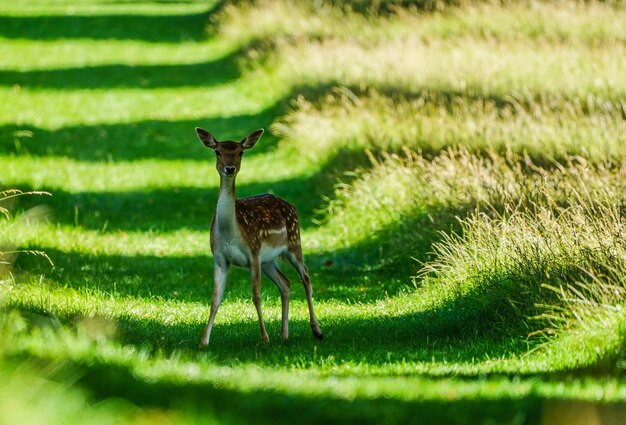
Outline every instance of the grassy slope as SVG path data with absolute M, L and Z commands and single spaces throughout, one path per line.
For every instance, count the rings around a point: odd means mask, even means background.
M 19 267 L 31 271 L 4 285 L 6 308 L 28 312 L 4 323 L 8 365 L 23 356 L 61 362 L 64 372 L 44 368 L 43 375 L 66 383 L 68 374 L 98 398 L 124 397 L 141 406 L 160 405 L 175 420 L 187 421 L 214 408 L 219 417 L 238 422 L 260 414 L 269 422 L 289 421 L 304 411 L 307 423 L 327 417 L 363 422 L 402 421 L 531 423 L 563 406 L 546 400 L 624 401 L 626 390 L 622 378 L 569 371 L 612 357 L 623 342 L 624 322 L 609 310 L 597 334 L 575 330 L 539 349 L 537 339 L 526 340 L 526 325 L 482 322 L 465 313 L 473 294 L 449 302 L 440 286 L 410 280 L 417 267 L 406 259 L 386 265 L 384 247 L 412 225 L 423 230 L 411 241 L 411 254 L 424 262 L 441 232 L 459 228 L 454 215 L 464 215 L 471 206 L 464 191 L 445 193 L 445 160 L 430 166 L 430 174 L 406 174 L 420 181 L 405 203 L 391 196 L 389 208 L 376 190 L 387 190 L 384 173 L 361 174 L 336 193 L 334 186 L 343 171 L 370 166 L 361 149 L 396 150 L 403 144 L 435 153 L 461 140 L 476 152 L 502 148 L 512 137 L 514 149 L 528 151 L 539 161 L 571 153 L 587 155 L 593 161 L 624 161 L 624 126 L 618 101 L 623 89 L 623 12 L 600 5 L 558 8 L 556 22 L 546 21 L 556 7 L 486 9 L 495 16 L 486 32 L 480 6 L 445 14 L 380 17 L 375 32 L 358 13 L 345 21 L 334 9 L 317 10 L 325 19 L 312 20 L 306 8 L 283 29 L 274 19 L 282 9 L 226 8 L 221 36 L 206 33 L 209 14 L 202 2 L 181 4 L 143 2 L 119 4 L 84 0 L 68 14 L 68 6 L 57 2 L 2 5 L 1 45 L 17 54 L 0 57 L 0 94 L 9 101 L 0 104 L 1 186 L 50 190 L 54 217 L 52 225 L 14 225 L 9 235 L 19 245 L 45 249 L 55 262 L 54 270 L 34 258 L 21 257 Z M 240 196 L 272 191 L 297 204 L 302 214 L 307 258 L 313 273 L 317 309 L 328 340 L 318 344 L 309 335 L 302 290 L 295 286 L 290 343 L 259 344 L 246 272 L 233 272 L 209 352 L 194 349 L 206 317 L 211 271 L 207 227 L 218 184 L 210 156 L 195 139 L 193 127 L 201 124 L 222 138 L 239 137 L 252 128 L 267 127 L 291 110 L 275 127 L 282 140 L 268 135 L 246 158 L 237 186 Z M 279 334 L 279 300 L 267 282 L 263 301 L 271 337 Z M 317 225 L 329 197 L 335 198 L 330 208 L 333 217 Z M 360 198 L 380 201 L 374 209 L 350 204 Z M 114 407 L 132 419 L 152 413 Z M 414 182 L 401 180 L 393 193 L 403 194 Z M 464 79 L 445 71 L 462 62 Z M 457 166 L 459 183 L 475 169 Z M 568 76 L 552 71 L 554 63 L 562 64 Z M 302 92 L 306 97 L 290 108 L 288 103 Z M 510 21 L 521 22 L 519 32 L 511 32 Z M 336 83 L 352 90 L 329 91 Z M 361 43 L 348 36 L 362 30 Z M 286 33 L 302 34 L 294 39 L 280 37 Z M 81 410 L 81 397 L 69 394 Z M 263 67 L 250 66 L 261 56 Z M 42 202 L 29 199 L 21 207 Z

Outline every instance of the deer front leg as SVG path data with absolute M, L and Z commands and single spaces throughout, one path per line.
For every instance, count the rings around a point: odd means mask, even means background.
M 253 301 L 257 311 L 261 336 L 261 340 L 264 342 L 269 342 L 269 337 L 266 330 L 262 315 L 261 302 L 261 298 L 260 275 L 261 271 L 258 257 L 252 260 L 250 265 L 253 297 Z
M 225 261 L 221 261 L 216 257 L 214 265 L 214 282 L 211 306 L 210 311 L 210 316 L 204 331 L 200 344 L 201 347 L 208 346 L 214 320 L 222 300 L 227 278 L 228 266 Z

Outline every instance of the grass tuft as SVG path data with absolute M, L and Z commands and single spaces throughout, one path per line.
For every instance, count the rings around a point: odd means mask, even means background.
M 607 193 L 602 186 L 591 188 L 575 173 L 572 181 L 561 180 L 557 187 L 539 183 L 538 193 L 544 202 L 528 198 L 506 203 L 502 211 L 490 209 L 485 212 L 477 212 L 461 221 L 462 233 L 447 235 L 433 246 L 437 258 L 420 271 L 422 276 L 428 275 L 447 288 L 453 298 L 472 291 L 483 293 L 486 301 L 476 307 L 483 309 L 487 319 L 498 322 L 525 320 L 531 334 L 560 335 L 575 327 L 589 328 L 589 319 L 602 317 L 606 311 L 618 314 L 624 308 L 626 255 L 623 242 L 626 235 L 626 228 L 623 215 L 623 192 Z M 622 352 L 619 345 L 606 355 L 616 360 Z M 476 308 L 468 304 L 467 309 Z

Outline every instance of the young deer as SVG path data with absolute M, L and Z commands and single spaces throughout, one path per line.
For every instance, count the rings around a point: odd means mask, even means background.
M 253 300 L 257 311 L 262 341 L 268 342 L 269 339 L 262 316 L 261 303 L 260 277 L 261 271 L 276 284 L 281 294 L 282 310 L 281 336 L 285 341 L 288 337 L 288 322 L 290 287 L 290 282 L 279 269 L 275 260 L 280 256 L 287 259 L 297 271 L 303 283 L 307 299 L 312 331 L 315 338 L 322 339 L 322 333 L 314 312 L 312 300 L 312 290 L 308 271 L 303 262 L 298 215 L 294 206 L 275 196 L 268 194 L 239 199 L 235 198 L 235 178 L 240 169 L 241 159 L 244 151 L 255 146 L 263 133 L 262 129 L 255 131 L 239 142 L 231 141 L 218 142 L 212 134 L 202 128 L 196 128 L 196 133 L 204 145 L 216 152 L 216 167 L 220 177 L 220 186 L 216 212 L 211 225 L 211 249 L 214 259 L 214 285 L 209 319 L 200 343 L 201 346 L 208 346 L 214 320 L 222 299 L 227 277 L 227 273 L 230 265 L 250 268 L 251 274 Z

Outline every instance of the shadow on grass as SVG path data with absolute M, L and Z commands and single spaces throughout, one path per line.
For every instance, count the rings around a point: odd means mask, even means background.
M 411 10 L 416 10 L 422 12 L 430 12 L 441 11 L 447 8 L 463 5 L 463 0 L 378 0 L 374 1 L 368 0 L 329 0 L 319 3 L 313 2 L 309 5 L 314 13 L 318 7 L 324 8 L 330 5 L 352 12 L 356 12 L 369 17 L 375 17 L 383 15 L 397 14 L 399 9 L 404 8 Z M 231 0 L 226 3 L 237 5 L 249 3 L 249 0 Z
M 196 324 L 172 324 L 129 317 L 117 317 L 118 340 L 121 344 L 132 345 L 157 352 L 193 357 L 207 355 L 212 361 L 233 366 L 243 363 L 252 363 L 269 367 L 330 367 L 352 365 L 366 365 L 372 368 L 368 373 L 377 374 L 376 367 L 381 367 L 384 375 L 401 375 L 412 373 L 410 364 L 414 362 L 423 364 L 431 375 L 476 377 L 485 371 L 471 368 L 490 359 L 502 359 L 524 354 L 536 344 L 525 341 L 523 326 L 515 324 L 481 320 L 488 314 L 468 311 L 467 307 L 447 306 L 397 316 L 328 318 L 318 315 L 325 339 L 321 342 L 313 339 L 308 320 L 290 319 L 290 338 L 288 342 L 279 341 L 280 325 L 278 308 L 266 313 L 265 322 L 271 340 L 268 346 L 260 342 L 259 330 L 252 302 L 245 311 L 250 320 L 233 323 L 222 322 L 218 313 L 211 339 L 211 346 L 206 353 L 199 353 L 197 346 L 205 325 L 204 320 Z M 302 314 L 306 313 L 306 304 L 301 300 L 292 305 L 292 310 Z M 457 367 L 446 367 L 452 363 Z M 467 303 L 474 299 L 465 299 Z M 520 375 L 516 372 L 509 375 Z
M 134 256 L 93 254 L 63 251 L 49 248 L 44 250 L 54 263 L 54 268 L 40 258 L 26 255 L 18 257 L 16 273 L 23 270 L 44 275 L 56 285 L 110 296 L 165 300 L 176 300 L 184 302 L 197 302 L 209 305 L 213 283 L 213 260 L 210 253 L 208 232 L 205 239 L 206 255 L 183 255 L 176 257 L 168 255 L 166 247 L 161 255 L 138 255 Z M 386 298 L 406 289 L 408 284 L 406 277 L 391 276 L 387 273 L 370 273 L 365 280 L 361 274 L 324 266 L 318 270 L 315 264 L 319 259 L 304 258 L 310 269 L 316 300 L 340 300 L 344 302 L 372 302 Z M 225 300 L 251 302 L 250 276 L 246 269 L 234 267 L 229 271 L 228 284 Z M 287 262 L 281 261 L 279 265 L 292 283 L 294 300 L 304 299 L 304 293 L 298 276 Z M 280 300 L 276 287 L 264 276 L 262 282 L 264 303 L 268 305 L 279 305 Z
M 0 143 L 8 147 L 12 142 L 16 152 L 27 154 L 61 151 L 56 153 L 88 160 L 105 159 L 107 154 L 116 159 L 160 158 L 173 160 L 187 158 L 207 162 L 206 174 L 198 175 L 198 179 L 207 183 L 208 188 L 178 187 L 119 192 L 69 192 L 53 187 L 34 187 L 14 181 L 11 185 L 22 190 L 48 190 L 53 196 L 46 203 L 52 207 L 57 222 L 97 230 L 154 231 L 171 231 L 179 229 L 208 230 L 217 200 L 219 179 L 214 168 L 214 155 L 200 144 L 193 130 L 195 125 L 213 129 L 214 134 L 232 134 L 232 127 L 251 128 L 264 126 L 251 124 L 267 122 L 272 113 L 271 109 L 259 115 L 177 122 L 150 121 L 136 125 L 113 125 L 98 127 L 84 127 L 47 134 L 35 129 L 32 136 L 26 135 L 27 144 L 19 140 L 11 142 L 11 138 L 31 130 L 16 126 L 7 126 L 0 133 Z M 344 150 L 331 157 L 313 173 L 277 181 L 246 183 L 237 182 L 237 197 L 244 197 L 267 193 L 274 193 L 297 206 L 304 230 L 310 228 L 325 200 L 332 195 L 339 176 L 344 176 L 345 170 L 371 165 L 365 152 Z M 258 147 L 250 151 L 249 156 L 262 156 L 276 149 L 278 140 L 269 134 Z M 51 143 L 39 144 L 41 140 L 55 140 L 56 148 L 51 147 Z M 30 207 L 36 200 L 24 200 L 22 206 Z M 75 140 L 86 140 L 78 146 Z M 129 138 L 136 138 L 134 143 L 128 143 Z
M 105 232 L 124 231 L 147 231 L 168 232 L 180 230 L 209 231 L 212 217 L 217 204 L 218 188 L 214 186 L 209 188 L 179 187 L 118 192 L 69 192 L 54 188 L 38 188 L 38 190 L 49 190 L 53 196 L 45 200 L 45 204 L 52 208 L 54 221 L 66 225 L 77 225 L 83 228 Z M 237 197 L 244 197 L 266 193 L 273 193 L 297 205 L 301 220 L 301 228 L 306 229 L 313 227 L 312 219 L 315 215 L 322 197 L 328 195 L 332 189 L 332 183 L 316 175 L 278 181 L 278 182 L 238 184 Z M 217 185 L 215 167 L 207 165 L 206 175 L 201 175 L 197 178 Z M 22 200 L 19 207 L 26 208 L 42 204 L 42 199 Z M 29 188 L 25 185 L 14 184 L 23 191 Z M 306 193 L 310 197 L 302 197 Z
M 74 203 L 80 209 L 81 225 L 91 221 L 97 231 L 108 214 L 122 221 L 110 221 L 108 229 L 128 231 L 157 229 L 170 231 L 184 228 L 203 231 L 206 255 L 172 257 L 165 246 L 161 255 L 114 255 L 92 254 L 44 248 L 56 266 L 52 272 L 34 257 L 21 257 L 16 264 L 23 269 L 46 274 L 57 283 L 79 289 L 89 289 L 131 297 L 154 297 L 187 301 L 207 302 L 212 286 L 212 264 L 209 247 L 209 230 L 211 209 L 206 206 L 215 204 L 216 190 L 195 189 L 182 191 L 179 198 L 170 194 L 164 198 L 170 201 L 176 199 L 176 205 L 155 202 L 152 194 L 144 194 L 141 203 L 136 192 L 129 198 L 116 198 L 115 202 L 107 195 L 102 203 L 108 212 L 90 216 L 81 211 L 100 211 L 97 207 L 74 195 L 56 193 L 54 199 L 62 205 Z M 386 227 L 370 237 L 339 250 L 322 250 L 304 255 L 311 274 L 318 299 L 336 299 L 352 302 L 369 302 L 386 298 L 413 289 L 410 278 L 419 268 L 419 261 L 424 262 L 430 259 L 433 243 L 440 240 L 444 232 L 459 231 L 456 216 L 470 212 L 470 207 L 446 208 L 431 207 L 405 216 L 403 220 Z M 231 297 L 249 300 L 249 276 L 245 270 L 233 268 L 229 277 Z M 288 264 L 280 266 L 296 286 L 299 280 Z M 71 225 L 72 215 L 68 214 L 64 217 L 56 217 L 59 222 Z M 273 286 L 269 281 L 263 283 L 271 288 L 270 299 L 275 297 Z M 303 217 L 312 214 L 312 209 L 301 210 Z M 303 185 L 296 185 L 295 197 L 303 189 Z M 244 186 L 252 192 L 258 192 L 254 186 Z M 146 210 L 137 206 L 146 203 Z M 184 205 L 185 215 L 180 212 Z
M 224 84 L 241 76 L 238 64 L 238 51 L 224 57 L 214 61 L 195 63 L 167 65 L 126 65 L 120 64 L 45 70 L 23 71 L 0 70 L 0 85 L 11 86 L 17 85 L 26 88 L 86 89 L 111 88 L 124 88 L 145 89 L 179 87 L 203 87 Z
M 526 322 L 527 310 L 511 306 L 510 300 L 524 301 L 524 292 L 510 281 L 495 290 L 481 286 L 476 287 L 429 307 L 416 307 L 416 311 L 393 315 L 386 314 L 361 316 L 357 315 L 341 315 L 342 305 L 337 306 L 337 315 L 327 318 L 317 310 L 325 338 L 321 343 L 312 337 L 308 320 L 290 319 L 290 340 L 286 343 L 279 341 L 280 325 L 278 293 L 274 287 L 263 289 L 266 295 L 271 291 L 271 304 L 264 300 L 264 305 L 275 307 L 271 313 L 266 312 L 265 319 L 272 343 L 270 350 L 259 342 L 259 331 L 250 297 L 247 275 L 241 277 L 246 280 L 232 286 L 226 296 L 227 300 L 239 296 L 250 303 L 245 316 L 251 319 L 232 323 L 222 323 L 218 315 L 212 338 L 211 359 L 226 363 L 247 362 L 260 363 L 268 366 L 353 364 L 384 365 L 392 363 L 414 362 L 433 363 L 433 367 L 451 362 L 464 365 L 457 370 L 439 373 L 474 376 L 478 372 L 466 369 L 467 365 L 495 358 L 507 358 L 514 354 L 521 355 L 542 341 L 538 339 L 527 340 L 526 336 L 532 330 Z M 161 322 L 131 317 L 118 317 L 120 343 L 146 346 L 172 353 L 175 349 L 194 352 L 205 323 L 165 324 Z M 377 302 L 384 302 L 390 294 L 378 294 L 378 298 L 372 297 L 358 299 L 358 281 L 357 285 L 316 295 L 316 300 L 330 299 L 345 304 L 361 303 L 363 310 L 377 310 Z M 307 315 L 303 291 L 298 282 L 292 279 L 293 295 L 292 314 Z M 326 287 L 334 285 L 320 274 L 313 283 Z M 400 295 L 405 302 L 414 304 L 417 293 Z M 398 303 L 398 299 L 388 301 Z
M 330 94 L 335 93 L 338 97 L 347 90 L 365 98 L 371 94 L 357 87 L 349 87 L 338 91 L 341 82 L 329 82 L 324 84 L 295 86 L 286 94 L 259 113 L 222 117 L 208 117 L 204 119 L 175 121 L 153 120 L 116 124 L 86 125 L 50 130 L 29 125 L 5 125 L 0 128 L 0 150 L 21 155 L 66 157 L 83 161 L 131 160 L 151 158 L 166 159 L 203 159 L 190 141 L 195 140 L 194 127 L 201 126 L 210 130 L 220 139 L 241 137 L 256 128 L 269 126 L 276 118 L 290 109 L 289 101 L 301 95 L 314 104 L 321 102 Z M 110 87 L 121 85 L 127 87 L 149 87 L 221 84 L 239 76 L 236 57 L 240 53 L 234 53 L 215 62 L 165 66 L 137 66 L 113 65 L 93 68 L 23 73 L 12 71 L 0 71 L 0 84 L 12 84 L 22 78 L 35 84 L 49 84 L 54 87 L 73 87 L 84 83 L 91 86 Z M 476 95 L 455 91 L 410 91 L 389 87 L 376 87 L 377 91 L 392 100 L 425 98 L 426 102 L 446 108 L 452 113 L 460 98 L 495 103 L 498 108 L 512 108 L 512 113 L 520 107 L 531 108 L 521 100 L 517 101 L 495 95 Z M 435 155 L 452 145 L 432 147 L 425 141 L 417 140 L 413 148 L 418 148 L 427 156 Z M 360 157 L 358 166 L 367 166 L 366 156 L 344 150 L 338 155 L 348 159 L 342 163 L 351 166 L 351 160 Z M 250 154 L 257 155 L 265 151 L 270 134 L 266 134 L 262 142 Z M 380 151 L 380 147 L 370 146 L 369 150 Z M 336 158 L 329 158 L 329 162 L 340 163 Z M 98 78 L 91 78 L 92 71 Z
M 49 40 L 72 39 L 114 40 L 139 40 L 149 42 L 168 42 L 172 43 L 188 41 L 199 41 L 207 39 L 209 35 L 207 27 L 212 9 L 202 13 L 186 14 L 158 15 L 117 14 L 107 15 L 55 15 L 33 16 L 0 16 L 0 37 L 14 39 Z
M 34 273 L 45 273 L 46 277 L 59 285 L 71 288 L 124 297 L 182 300 L 189 302 L 209 302 L 212 286 L 212 273 L 213 269 L 207 237 L 207 254 L 172 257 L 165 252 L 161 255 L 130 256 L 118 255 L 96 255 L 61 251 L 57 249 L 46 249 L 46 254 L 51 258 L 55 265 L 52 271 L 49 265 L 32 256 L 20 256 L 16 264 L 18 270 L 27 270 Z
M 444 10 L 446 8 L 457 6 L 463 4 L 462 0 L 379 0 L 375 1 L 365 0 L 331 0 L 327 3 L 369 16 L 373 16 L 393 14 L 397 13 L 399 8 L 407 8 L 424 12 L 431 12 Z
M 173 121 L 161 120 L 149 120 L 130 123 L 106 124 L 87 126 L 65 127 L 58 130 L 48 130 L 29 125 L 7 125 L 0 127 L 0 150 L 10 154 L 48 157 L 63 157 L 83 161 L 105 162 L 110 161 L 129 161 L 147 159 L 213 161 L 212 155 L 202 146 L 193 129 L 198 126 L 209 129 L 220 139 L 242 137 L 257 128 L 269 126 L 276 114 L 276 106 L 271 106 L 262 112 L 224 117 L 212 117 L 190 120 Z M 259 155 L 276 148 L 277 139 L 268 132 L 258 146 L 247 155 Z
M 208 414 L 225 423 L 286 424 L 420 424 L 424 423 L 435 424 L 533 424 L 539 422 L 541 411 L 541 401 L 534 396 L 519 398 L 505 397 L 487 400 L 477 396 L 467 399 L 446 400 L 442 399 L 411 401 L 394 398 L 363 396 L 344 398 L 332 395 L 317 394 L 312 391 L 286 391 L 273 388 L 272 382 L 262 389 L 241 390 L 231 389 L 217 382 L 194 383 L 165 380 L 147 382 L 136 375 L 130 367 L 94 362 L 87 364 L 75 363 L 65 366 L 82 372 L 78 385 L 87 389 L 98 401 L 113 397 L 122 397 L 140 406 L 147 406 L 188 411 L 199 415 Z
M 7 124 L 0 127 L 0 152 L 18 155 L 26 155 L 42 157 L 60 157 L 83 161 L 105 162 L 110 161 L 129 161 L 145 159 L 176 160 L 193 160 L 204 161 L 212 158 L 200 144 L 193 129 L 198 126 L 208 129 L 220 140 L 234 139 L 238 140 L 253 130 L 259 128 L 268 128 L 273 121 L 286 110 L 288 102 L 298 93 L 294 92 L 254 114 L 245 114 L 223 117 L 209 117 L 190 120 L 149 120 L 126 123 L 68 126 L 55 130 L 37 127 L 29 124 Z M 126 84 L 126 76 L 138 81 L 145 69 L 156 79 L 147 82 L 148 85 L 169 84 L 169 77 L 159 74 L 158 67 L 139 67 L 113 66 L 120 74 L 110 76 L 108 70 L 102 72 L 112 79 L 107 84 Z M 201 77 L 190 71 L 195 67 L 209 68 L 210 64 L 193 64 L 191 65 L 175 65 L 172 69 L 180 69 L 184 75 L 172 80 L 182 85 L 187 85 L 189 81 L 202 85 L 211 84 L 211 75 Z M 260 143 L 245 156 L 252 156 L 263 154 L 276 147 L 278 139 L 267 131 Z M 228 67 L 229 76 L 215 75 L 215 83 L 219 84 L 220 79 L 231 79 L 237 78 L 236 59 L 233 55 L 218 61 L 218 66 Z M 62 84 L 76 84 L 69 81 Z M 3 75 L 0 70 L 0 82 Z M 16 78 L 22 73 L 15 73 Z M 319 90 L 326 90 L 326 85 Z
M 30 125 L 19 125 L 11 124 L 0 127 L 0 150 L 18 155 L 65 157 L 82 161 L 128 161 L 151 158 L 166 159 L 205 160 L 208 156 L 200 154 L 201 150 L 193 130 L 197 125 L 207 128 L 220 139 L 238 138 L 259 127 L 267 128 L 276 118 L 290 109 L 289 101 L 302 94 L 312 103 L 320 103 L 330 92 L 340 96 L 342 91 L 336 91 L 340 83 L 331 82 L 313 86 L 296 86 L 288 93 L 258 113 L 180 121 L 150 120 L 127 123 L 74 126 L 51 130 Z M 236 53 L 212 63 L 163 66 L 144 66 L 132 67 L 117 65 L 95 68 L 91 70 L 77 70 L 60 71 L 61 75 L 49 77 L 62 86 L 80 84 L 75 78 L 65 78 L 74 72 L 88 84 L 101 84 L 105 87 L 119 85 L 155 87 L 162 85 L 202 85 L 219 84 L 238 77 Z M 459 98 L 496 103 L 498 109 L 511 108 L 512 114 L 519 108 L 530 108 L 529 100 L 515 101 L 495 95 L 486 96 L 450 91 L 409 91 L 379 86 L 378 91 L 391 100 L 425 98 L 427 105 L 431 103 L 447 109 L 452 113 Z M 353 170 L 356 166 L 367 167 L 369 163 L 362 152 L 350 151 L 347 147 L 334 157 L 326 160 L 345 171 Z M 419 150 L 427 157 L 433 156 L 455 144 L 433 146 L 429 140 L 416 140 L 408 146 Z M 249 155 L 259 155 L 276 146 L 277 139 L 267 132 L 262 141 Z M 536 164 L 554 167 L 552 155 L 534 151 L 529 153 Z M 12 83 L 21 73 L 0 70 L 0 82 Z M 47 80 L 48 72 L 25 74 L 29 78 Z M 369 92 L 355 87 L 347 88 L 358 96 L 370 96 Z M 102 75 L 103 79 L 86 78 L 92 71 Z M 377 153 L 382 148 L 373 145 L 367 148 Z M 476 154 L 481 154 L 487 147 L 474 148 Z M 160 70 L 166 70 L 174 76 L 163 75 Z M 222 71 L 213 73 L 213 66 Z M 324 165 L 324 172 L 330 168 Z
M 222 85 L 236 80 L 242 77 L 241 66 L 244 58 L 248 57 L 250 51 L 257 51 L 263 45 L 253 41 L 219 57 L 203 62 L 192 62 L 169 64 L 110 64 L 76 67 L 66 67 L 54 69 L 18 70 L 0 70 L 0 86 L 32 88 L 48 88 L 65 90 L 122 88 L 137 89 L 147 89 L 189 87 L 206 87 Z M 212 46 L 207 46 L 206 50 L 211 50 Z
M 328 298 L 349 296 L 352 301 L 361 302 L 396 294 L 407 289 L 410 279 L 419 267 L 418 261 L 424 262 L 430 259 L 432 243 L 440 240 L 444 232 L 459 231 L 457 216 L 464 216 L 470 212 L 471 206 L 442 207 L 431 205 L 418 210 L 408 212 L 402 219 L 357 242 L 346 241 L 346 248 L 329 250 L 322 249 L 306 255 L 306 261 L 317 283 L 317 274 L 328 283 L 314 286 L 318 295 Z M 155 231 L 155 239 L 160 233 L 186 229 L 203 232 L 206 238 L 206 252 L 209 256 L 208 237 L 211 219 L 217 200 L 217 188 L 176 188 L 115 193 L 102 192 L 72 193 L 48 188 L 53 194 L 48 203 L 55 212 L 55 222 L 66 225 L 77 224 L 83 228 L 106 232 Z M 208 258 L 171 257 L 164 246 L 162 256 L 121 256 L 67 252 L 62 250 L 46 249 L 60 273 L 53 279 L 78 288 L 84 286 L 108 292 L 115 286 L 115 293 L 126 296 L 157 296 L 170 299 L 175 292 L 183 300 L 204 302 L 211 288 L 203 289 L 200 296 L 195 292 L 199 286 L 211 281 L 212 263 Z M 334 170 L 342 169 L 341 165 L 327 164 L 328 170 L 323 169 L 312 175 L 270 183 L 254 183 L 239 185 L 238 195 L 243 197 L 271 191 L 297 205 L 301 218 L 301 225 L 304 230 L 310 229 L 323 198 L 331 194 L 335 183 Z M 340 164 L 347 161 L 353 164 L 361 159 L 346 159 L 346 155 L 338 155 L 334 160 Z M 18 262 L 26 269 L 37 267 L 27 257 Z M 40 201 L 25 200 L 22 205 L 27 208 Z M 365 155 L 357 154 L 365 160 Z
M 331 263 L 334 270 L 387 273 L 393 276 L 399 275 L 407 277 L 415 273 L 421 264 L 433 259 L 432 245 L 442 240 L 444 234 L 456 233 L 460 235 L 462 230 L 458 219 L 468 216 L 475 208 L 471 205 L 460 205 L 453 207 L 446 207 L 435 205 L 426 205 L 421 209 L 406 212 L 401 219 L 378 230 L 345 248 L 340 250 L 323 250 L 308 256 L 308 261 L 320 268 Z
M 329 367 L 349 365 L 381 366 L 385 375 L 410 373 L 410 363 L 417 362 L 430 366 L 429 374 L 436 376 L 460 376 L 475 377 L 485 371 L 473 369 L 471 365 L 496 358 L 501 359 L 527 352 L 534 345 L 525 340 L 527 330 L 521 322 L 512 321 L 503 309 L 501 300 L 494 299 L 484 290 L 469 292 L 451 302 L 397 315 L 337 315 L 326 317 L 317 310 L 325 338 L 319 342 L 312 336 L 308 320 L 295 318 L 306 316 L 306 306 L 302 288 L 294 289 L 294 302 L 291 307 L 290 338 L 288 342 L 280 342 L 280 316 L 277 290 L 272 287 L 274 303 L 265 303 L 265 321 L 271 341 L 268 345 L 260 342 L 258 326 L 252 300 L 242 312 L 241 321 L 224 323 L 218 314 L 208 351 L 198 349 L 197 345 L 208 316 L 208 295 L 206 298 L 206 317 L 196 323 L 182 322 L 174 323 L 123 314 L 105 319 L 115 321 L 117 332 L 113 338 L 121 344 L 134 346 L 155 353 L 163 353 L 193 359 L 197 356 L 208 356 L 212 361 L 233 366 L 243 363 L 251 363 L 272 367 Z M 6 306 L 36 315 L 51 316 L 70 326 L 81 312 L 44 311 L 40 308 L 15 299 Z M 249 282 L 229 287 L 226 294 L 227 302 L 244 289 L 249 293 Z M 361 304 L 363 309 L 376 309 L 376 303 Z M 399 368 L 387 368 L 395 363 Z M 450 363 L 459 367 L 446 367 Z M 181 312 L 186 305 L 180 304 Z M 377 374 L 375 368 L 369 373 Z M 185 288 L 176 288 L 183 293 Z M 348 301 L 344 294 L 343 303 Z

